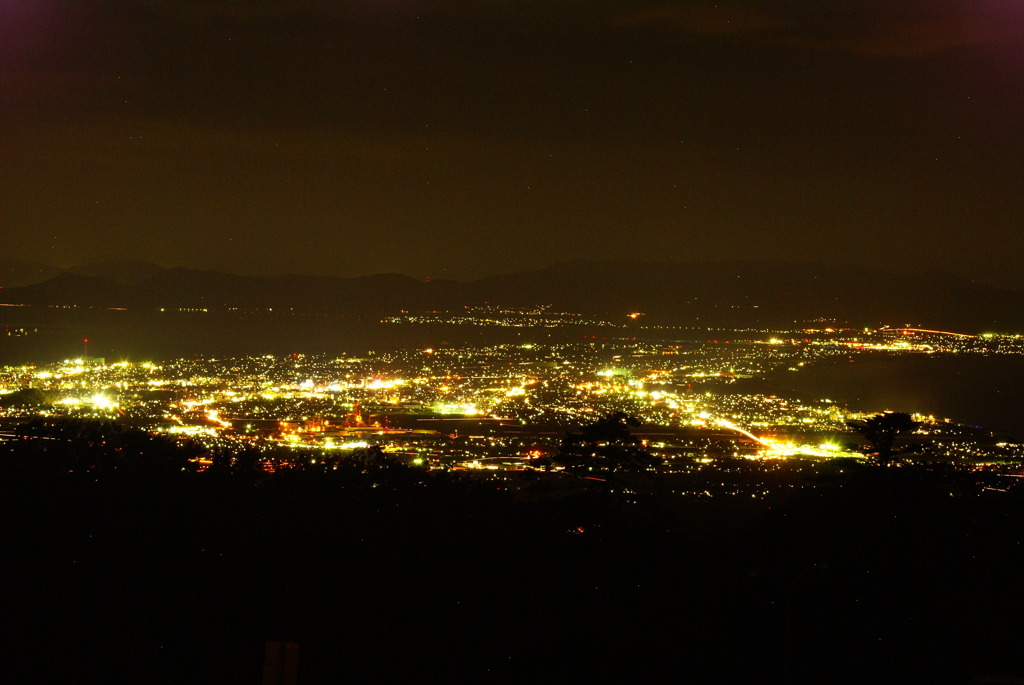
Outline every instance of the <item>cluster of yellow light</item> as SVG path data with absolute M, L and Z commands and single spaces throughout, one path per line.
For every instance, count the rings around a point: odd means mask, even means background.
M 735 431 L 757 442 L 762 447 L 750 458 L 785 458 L 799 456 L 805 456 L 825 458 L 841 456 L 861 457 L 859 453 L 844 451 L 842 447 L 831 443 L 822 443 L 817 445 L 799 444 L 792 442 L 781 442 L 771 438 L 762 438 L 726 419 L 712 417 L 708 412 L 700 412 L 695 419 L 691 420 L 691 424 L 697 426 L 715 425 Z
M 71 396 L 60 399 L 60 403 L 66 406 L 78 406 L 84 404 L 89 404 L 98 409 L 113 409 L 117 407 L 118 403 L 104 395 L 98 393 L 85 400 L 79 397 Z
M 496 465 L 492 464 L 485 464 L 478 460 L 472 460 L 474 461 L 464 462 L 463 461 L 462 466 L 469 469 L 480 470 L 497 470 L 500 468 Z
M 910 351 L 930 353 L 934 351 L 933 345 L 922 343 L 913 343 L 905 340 L 901 340 L 890 343 L 874 342 L 863 342 L 855 340 L 850 342 L 838 341 L 829 341 L 820 344 L 836 345 L 858 350 L 885 351 L 905 352 Z
M 229 428 L 233 425 L 228 421 L 223 419 L 219 416 L 219 412 L 215 409 L 207 410 L 206 418 L 212 422 L 217 424 L 225 428 Z
M 728 420 L 723 418 L 718 418 L 714 420 L 715 425 L 734 430 L 746 436 L 763 445 L 767 446 L 771 443 L 740 427 Z M 711 417 L 705 412 L 701 412 L 699 416 L 706 419 Z
M 212 398 L 207 397 L 196 400 L 185 400 L 180 403 L 181 407 L 187 410 L 195 409 L 198 406 L 212 404 L 215 400 Z
M 216 437 L 217 433 L 214 429 L 208 427 L 198 426 L 171 426 L 162 430 L 169 434 L 175 434 L 191 436 L 205 435 L 211 437 Z
M 323 443 L 323 447 L 328 449 L 345 450 L 364 449 L 369 446 L 369 443 L 365 441 L 353 441 L 341 443 L 334 443 L 332 440 L 328 439 Z
M 91 404 L 98 408 L 105 409 L 116 408 L 118 403 L 101 394 L 95 394 L 89 400 Z
M 860 453 L 846 451 L 840 446 L 829 443 L 824 443 L 816 445 L 798 444 L 791 442 L 782 443 L 769 439 L 761 441 L 766 447 L 759 451 L 753 458 L 787 458 L 799 456 L 805 456 L 822 458 L 847 457 L 860 458 L 864 456 Z
M 406 381 L 402 379 L 386 380 L 378 379 L 374 379 L 365 384 L 365 388 L 370 390 L 389 389 L 399 386 L 405 385 Z
M 441 414 L 455 414 L 476 415 L 480 413 L 476 404 L 474 403 L 450 403 L 446 404 L 440 404 L 436 406 L 437 412 Z

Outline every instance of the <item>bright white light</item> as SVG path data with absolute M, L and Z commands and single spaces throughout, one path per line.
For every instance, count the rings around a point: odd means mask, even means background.
M 116 406 L 117 403 L 102 394 L 97 394 L 90 397 L 90 401 L 96 408 L 108 409 Z

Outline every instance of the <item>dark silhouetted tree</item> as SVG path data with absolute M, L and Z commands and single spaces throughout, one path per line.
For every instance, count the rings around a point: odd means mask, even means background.
M 640 470 L 659 464 L 660 460 L 644 450 L 640 442 L 630 431 L 630 427 L 640 426 L 638 420 L 619 411 L 582 427 L 578 433 L 567 433 L 553 461 L 570 469 L 581 468 Z
M 195 471 L 195 465 L 190 459 L 203 451 L 199 446 L 191 443 L 179 443 L 170 438 L 125 426 L 113 421 L 71 418 L 44 418 L 38 417 L 16 427 L 16 433 L 20 439 L 6 443 L 0 451 L 0 455 L 8 468 L 17 468 L 33 473 L 108 475 L 117 473 L 126 477 L 140 477 L 145 478 Z
M 34 388 L 23 388 L 1 397 L 0 398 L 0 406 L 5 407 L 35 407 L 53 404 L 58 399 L 56 391 L 50 390 L 42 390 Z
M 864 421 L 847 422 L 849 426 L 860 434 L 871 443 L 875 457 L 879 464 L 886 465 L 890 463 L 896 455 L 895 440 L 899 434 L 915 430 L 920 424 L 912 419 L 908 413 L 886 412 L 872 417 Z

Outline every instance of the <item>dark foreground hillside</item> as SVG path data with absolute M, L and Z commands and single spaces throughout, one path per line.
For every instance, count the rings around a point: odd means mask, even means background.
M 982 491 L 964 473 L 846 466 L 817 477 L 816 488 L 775 500 L 665 496 L 656 479 L 641 497 L 537 477 L 526 485 L 381 467 L 292 472 L 260 477 L 225 467 L 199 474 L 168 469 L 173 459 L 147 461 L 147 450 L 161 452 L 167 445 L 144 445 L 128 460 L 129 440 L 111 453 L 83 460 L 5 443 L 0 475 L 4 560 L 3 610 L 10 633 L 2 648 L 6 682 L 203 683 L 260 683 L 267 639 L 299 643 L 299 683 L 382 682 L 578 681 L 584 679 L 721 683 L 968 683 L 991 676 L 1024 676 L 1021 639 L 1024 497 L 1019 493 Z

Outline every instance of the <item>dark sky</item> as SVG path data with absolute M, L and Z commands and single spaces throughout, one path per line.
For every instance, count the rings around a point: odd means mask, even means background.
M 0 0 L 0 214 L 5 256 L 64 265 L 114 257 L 145 258 L 161 264 L 255 273 L 357 274 L 392 271 L 418 276 L 468 278 L 579 258 L 645 257 L 680 261 L 771 258 L 951 272 L 1020 289 L 1024 209 L 1024 3 L 1014 0 L 812 0 L 680 2 L 581 0 L 369 0 L 354 2 L 267 0 Z

